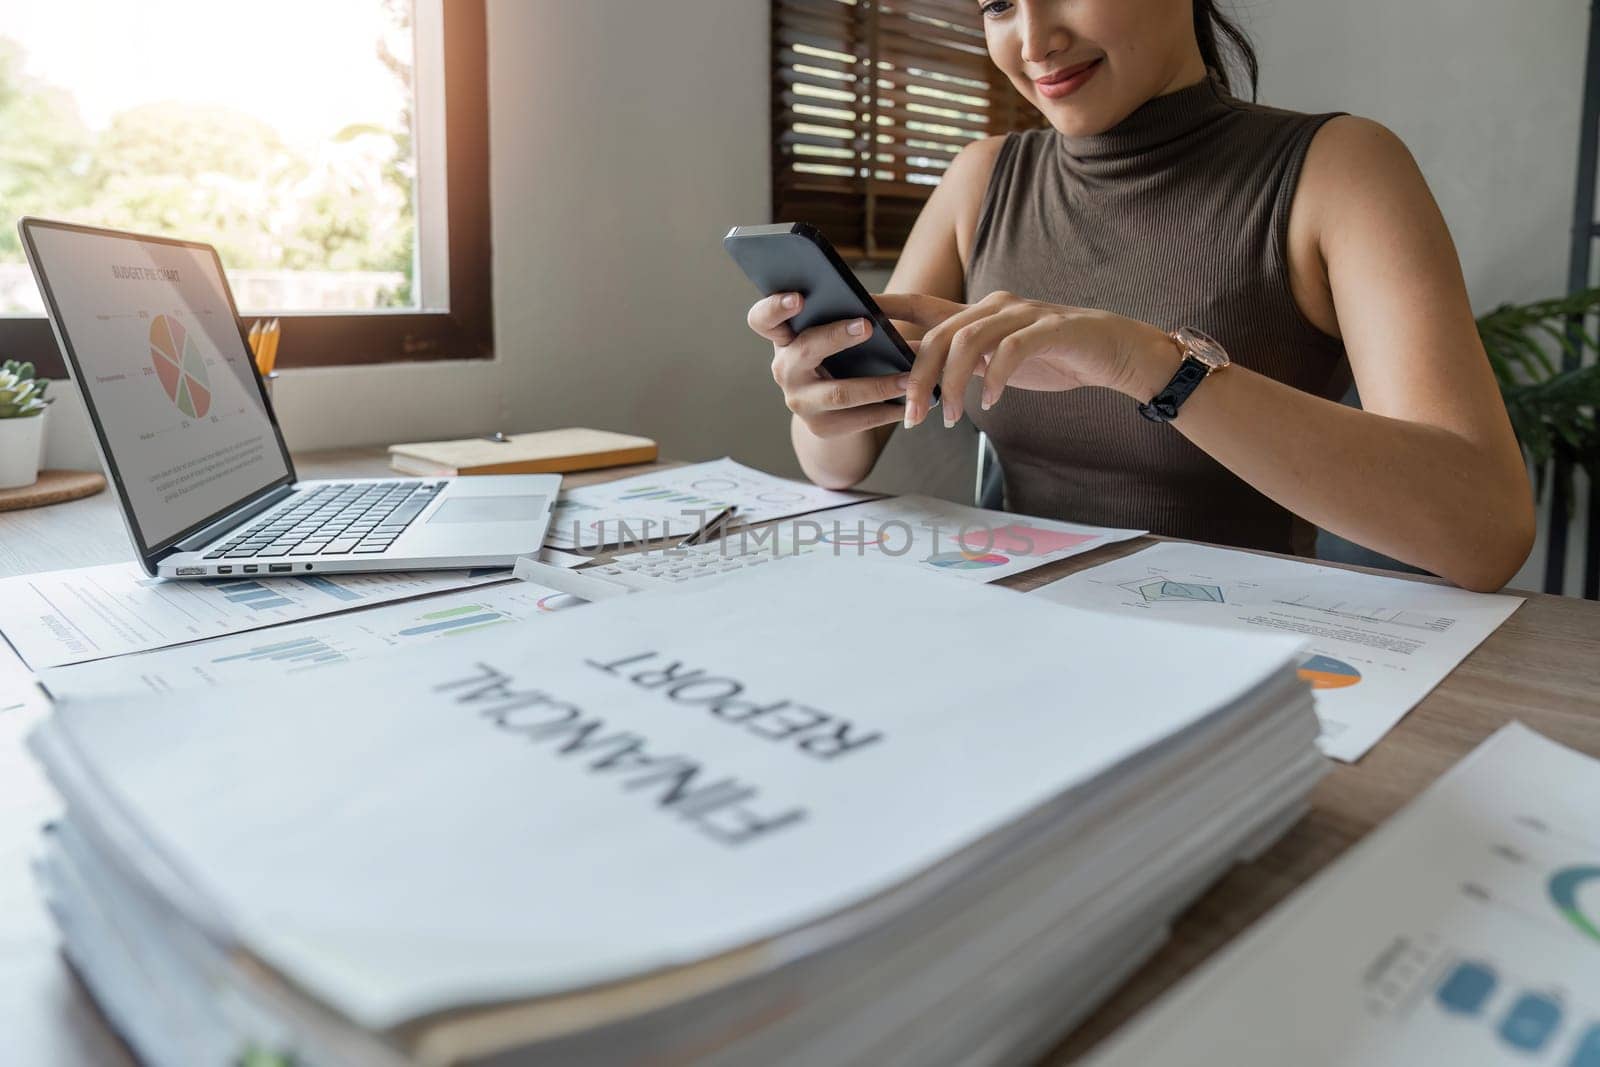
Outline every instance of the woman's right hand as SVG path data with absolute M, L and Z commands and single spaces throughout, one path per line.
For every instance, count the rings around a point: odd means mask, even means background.
M 834 380 L 821 365 L 824 359 L 864 342 L 874 329 L 868 319 L 852 319 L 816 326 L 796 334 L 789 322 L 802 308 L 802 298 L 797 293 L 777 293 L 753 304 L 746 318 L 751 329 L 774 344 L 773 378 L 784 393 L 786 404 L 813 435 L 822 438 L 846 436 L 904 420 L 904 405 L 884 402 L 905 395 L 911 375 L 907 374 Z

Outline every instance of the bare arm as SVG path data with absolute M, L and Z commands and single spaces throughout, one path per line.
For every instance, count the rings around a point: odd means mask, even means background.
M 1535 520 L 1527 472 L 1474 324 L 1456 252 L 1441 214 L 1407 149 L 1389 130 L 1363 119 L 1339 119 L 1324 128 L 1309 152 L 1296 206 L 1317 234 L 1331 298 L 1365 410 L 1346 408 L 1237 367 L 1217 376 L 1196 394 L 1174 425 L 1195 443 L 1268 496 L 1317 525 L 1363 545 L 1433 571 L 1467 588 L 1499 589 L 1524 562 L 1533 540 Z M 1137 390 L 1149 396 L 1156 372 Z
M 1445 223 L 1408 151 L 1387 129 L 1366 120 L 1340 117 L 1322 127 L 1308 154 L 1290 221 L 1291 281 L 1301 308 L 1324 329 L 1341 333 L 1366 410 L 1350 409 L 1237 366 L 1214 375 L 1193 394 L 1173 424 L 1177 430 L 1269 498 L 1325 529 L 1474 589 L 1498 589 L 1524 562 L 1536 528 L 1527 473 L 1471 314 L 1461 272 Z M 927 416 L 931 389 L 941 384 L 950 419 L 971 375 L 984 376 L 983 406 L 999 401 L 1007 385 L 1028 389 L 1112 388 L 1142 402 L 1158 393 L 1179 366 L 1178 350 L 1157 327 L 1118 315 L 992 293 L 974 305 L 953 304 L 930 295 L 883 297 L 886 311 L 925 326 L 905 404 L 913 424 Z

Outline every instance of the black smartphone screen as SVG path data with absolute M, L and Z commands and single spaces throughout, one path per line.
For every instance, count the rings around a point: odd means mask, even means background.
M 829 242 L 817 229 L 804 223 L 781 223 L 761 226 L 734 227 L 724 239 L 724 247 L 764 295 L 795 291 L 803 296 L 803 307 L 790 322 L 797 334 L 813 326 L 863 317 L 874 323 L 874 331 L 864 342 L 827 358 L 822 365 L 836 379 L 905 373 L 912 368 L 914 353 Z

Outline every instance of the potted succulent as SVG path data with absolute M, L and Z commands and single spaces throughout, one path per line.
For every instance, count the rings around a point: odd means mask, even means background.
M 33 363 L 6 360 L 0 368 L 0 489 L 18 488 L 33 484 L 37 480 L 44 444 L 43 425 L 46 406 L 45 392 L 48 382 L 36 378 Z

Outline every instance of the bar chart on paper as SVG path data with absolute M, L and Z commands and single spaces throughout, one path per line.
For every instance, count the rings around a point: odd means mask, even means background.
M 1504 727 L 1403 810 L 1188 980 L 1113 1042 L 1112 1054 L 1092 1060 L 1094 1067 L 1140 1067 L 1155 1063 L 1213 1063 L 1241 1067 L 1279 1067 L 1283 1065 L 1600 1067 L 1600 838 L 1593 821 L 1600 790 L 1600 762 L 1515 725 Z
M 141 654 L 62 667 L 44 672 L 41 681 L 57 700 L 87 699 L 137 692 L 163 692 L 290 675 L 333 665 L 391 654 L 435 639 L 447 639 L 543 617 L 585 603 L 575 597 L 528 582 L 512 582 L 249 632 Z
M 147 577 L 136 564 L 128 563 L 0 578 L 0 627 L 23 659 L 36 670 L 145 651 L 417 596 L 506 579 L 508 571 L 451 571 L 297 576 L 256 580 L 252 578 L 193 581 L 169 581 Z
M 230 604 L 254 611 L 258 611 L 289 606 L 294 603 L 293 599 L 255 581 L 219 582 L 214 586 Z
M 283 641 L 272 641 L 249 648 L 243 651 L 214 657 L 211 662 L 217 664 L 246 661 L 253 662 L 281 663 L 288 667 L 336 662 L 347 662 L 348 658 L 342 651 L 319 638 L 308 636 L 301 638 Z

